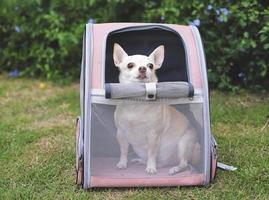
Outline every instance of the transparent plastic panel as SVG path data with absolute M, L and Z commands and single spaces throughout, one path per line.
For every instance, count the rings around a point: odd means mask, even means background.
M 130 101 L 116 106 L 115 105 L 93 104 L 92 107 L 91 152 L 91 176 L 117 179 L 130 178 L 165 178 L 186 177 L 198 174 L 204 174 L 204 142 L 203 113 L 202 104 L 198 103 L 174 105 L 144 103 L 140 104 L 134 104 Z

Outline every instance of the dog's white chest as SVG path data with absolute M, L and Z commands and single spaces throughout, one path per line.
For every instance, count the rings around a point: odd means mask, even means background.
M 163 115 L 163 106 L 159 105 L 154 106 L 150 105 L 119 105 L 121 106 L 117 106 L 115 113 L 115 122 L 117 126 L 118 127 L 126 129 L 127 132 L 136 132 L 138 131 L 144 133 L 150 131 L 153 127 L 154 126 L 156 130 L 156 126 L 161 119 L 162 121 Z
M 158 125 L 163 115 L 163 107 L 159 105 L 154 106 L 150 105 L 122 105 L 117 107 L 115 113 L 115 121 L 117 128 L 121 129 L 125 135 L 129 143 L 131 144 L 135 151 L 141 158 L 146 159 L 147 155 L 148 143 L 148 138 L 151 131 L 155 131 L 158 129 Z

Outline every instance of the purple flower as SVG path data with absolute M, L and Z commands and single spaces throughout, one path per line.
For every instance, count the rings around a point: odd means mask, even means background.
M 219 15 L 223 14 L 223 15 L 227 16 L 230 12 L 227 8 L 221 8 L 216 10 L 216 14 Z
M 247 78 L 245 73 L 244 72 L 240 72 L 238 75 L 239 79 L 243 82 L 246 83 L 247 82 Z
M 199 19 L 195 19 L 195 20 L 189 22 L 189 25 L 193 25 L 198 27 L 198 25 L 199 27 L 201 23 Z
M 207 6 L 207 10 L 212 10 L 213 8 L 213 6 L 211 4 Z
M 226 8 L 220 8 L 220 10 L 226 17 L 228 15 L 230 11 Z
M 18 77 L 19 75 L 19 70 L 17 69 L 13 70 L 9 73 L 10 78 L 11 77 Z
M 245 77 L 245 74 L 242 72 L 241 71 L 238 75 L 239 78 L 244 77 Z
M 21 28 L 20 27 L 16 25 L 15 28 L 14 28 L 17 33 L 20 33 L 21 32 Z
M 92 18 L 89 18 L 88 21 L 88 23 L 95 24 L 96 22 L 96 20 Z
M 194 25 L 196 26 L 200 26 L 200 20 L 199 19 L 195 19 L 193 22 Z

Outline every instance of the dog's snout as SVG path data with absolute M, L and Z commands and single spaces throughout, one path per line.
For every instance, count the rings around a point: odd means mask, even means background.
M 140 73 L 145 73 L 147 69 L 145 68 L 147 67 L 142 66 L 140 67 L 138 68 L 140 69 L 138 69 Z

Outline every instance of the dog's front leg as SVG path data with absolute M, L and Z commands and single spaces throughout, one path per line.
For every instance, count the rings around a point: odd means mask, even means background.
M 120 159 L 118 163 L 117 164 L 117 168 L 121 169 L 125 169 L 127 166 L 128 159 L 127 159 L 129 143 L 128 142 L 125 135 L 124 134 L 120 129 L 118 129 L 117 134 L 117 138 L 120 148 Z
M 147 163 L 146 172 L 150 174 L 155 174 L 157 172 L 156 165 L 156 161 L 159 149 L 160 141 L 160 136 L 156 134 L 156 132 L 155 131 L 151 131 L 148 135 L 148 156 Z

